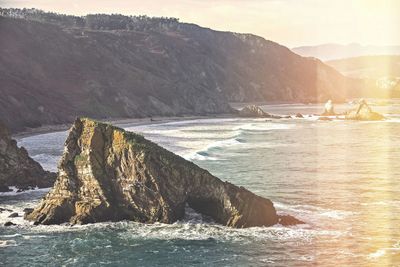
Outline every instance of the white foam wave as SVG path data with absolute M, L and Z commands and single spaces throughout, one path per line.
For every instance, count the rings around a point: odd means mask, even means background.
M 390 118 L 385 121 L 389 122 L 400 123 L 400 118 L 396 117 L 397 118 Z
M 378 250 L 370 254 L 366 257 L 371 260 L 375 260 L 382 257 L 383 256 L 389 253 L 396 254 L 398 254 L 400 252 L 400 248 L 398 247 L 391 247 L 387 248 L 383 248 L 379 249 Z
M 400 207 L 400 201 L 394 200 L 386 200 L 384 201 L 380 201 L 365 203 L 361 203 L 362 206 L 387 206 Z
M 18 192 L 19 189 L 13 186 L 10 186 L 9 189 L 13 191 L 5 192 L 0 192 L 0 196 L 14 196 L 22 194 L 27 194 L 41 192 L 47 192 L 52 188 L 40 188 L 36 187 L 35 189 L 23 190 L 25 191 Z
M 213 239 L 221 241 L 241 242 L 242 243 L 258 241 L 263 242 L 267 240 L 274 241 L 305 242 L 310 243 L 316 236 L 331 237 L 336 238 L 345 234 L 344 232 L 325 230 L 313 229 L 308 225 L 301 225 L 289 227 L 284 227 L 280 225 L 276 225 L 271 227 L 255 227 L 239 229 L 228 227 L 214 223 L 210 218 L 202 216 L 189 208 L 187 208 L 184 220 L 169 224 L 158 223 L 152 224 L 146 224 L 128 221 L 116 222 L 107 222 L 92 224 L 71 226 L 66 224 L 62 225 L 43 225 L 35 226 L 30 222 L 23 220 L 23 217 L 13 218 L 12 222 L 16 223 L 20 229 L 29 230 L 29 235 L 22 234 L 22 238 L 27 239 L 47 237 L 47 234 L 75 232 L 90 232 L 103 233 L 113 229 L 118 230 L 123 229 L 123 231 L 115 231 L 121 233 L 121 237 L 129 239 L 153 239 L 172 240 L 176 239 L 191 240 L 204 240 Z M 20 238 L 21 234 L 0 236 L 0 239 L 16 239 Z M 11 246 L 9 242 L 2 245 Z
M 380 249 L 375 252 L 369 254 L 368 257 L 368 258 L 373 259 L 375 259 L 381 257 L 386 254 L 386 253 L 385 249 Z
M 245 144 L 245 140 L 237 137 L 228 139 L 216 141 L 209 144 L 204 148 L 198 151 L 192 152 L 183 157 L 189 160 L 217 160 L 221 159 L 214 155 L 211 155 L 211 151 L 217 149 L 239 145 Z
M 122 227 L 127 230 L 126 235 L 127 238 L 133 238 L 138 237 L 148 239 L 156 239 L 171 240 L 175 239 L 194 240 L 204 240 L 213 239 L 221 241 L 226 241 L 246 243 L 250 243 L 256 241 L 282 241 L 311 242 L 317 236 L 329 236 L 334 237 L 341 236 L 343 233 L 336 231 L 322 231 L 313 229 L 309 229 L 296 226 L 292 227 L 273 226 L 271 227 L 256 227 L 240 229 L 233 228 L 215 224 L 202 223 L 179 222 L 172 224 L 162 224 L 158 223 L 149 225 L 129 222 L 120 222 L 114 227 Z
M 17 242 L 14 240 L 0 240 L 0 248 L 10 247 L 15 246 L 17 246 Z
M 208 154 L 200 152 L 196 152 L 186 155 L 184 155 L 184 158 L 191 161 L 195 160 L 200 161 L 207 161 L 205 160 L 215 161 L 220 160 L 216 157 L 210 156 Z
M 296 125 L 292 124 L 274 123 L 265 122 L 261 122 L 263 123 L 248 123 L 234 127 L 233 129 L 235 130 L 250 131 L 263 131 L 280 130 L 284 130 L 291 129 Z
M 340 220 L 344 219 L 350 216 L 355 214 L 355 212 L 350 211 L 336 210 L 325 208 L 320 207 L 312 205 L 288 205 L 283 203 L 275 202 L 274 201 L 274 206 L 279 209 L 286 212 L 286 211 L 290 212 L 294 214 L 298 214 L 300 218 L 305 217 L 309 218 L 312 217 L 323 217 Z
M 209 150 L 215 148 L 219 148 L 228 147 L 236 145 L 240 145 L 246 142 L 245 141 L 245 140 L 237 137 L 235 138 L 228 139 L 226 140 L 222 140 L 214 142 L 207 146 L 206 150 Z

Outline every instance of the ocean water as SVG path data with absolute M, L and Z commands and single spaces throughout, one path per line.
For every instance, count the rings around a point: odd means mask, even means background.
M 80 226 L 34 226 L 20 218 L 7 218 L 9 212 L 0 212 L 0 224 L 11 220 L 19 225 L 14 227 L 0 227 L 0 265 L 7 266 L 246 266 L 400 266 L 400 108 L 399 104 L 382 105 L 378 103 L 373 108 L 386 114 L 388 119 L 382 122 L 320 121 L 313 114 L 321 112 L 323 106 L 313 105 L 274 105 L 262 106 L 267 111 L 279 114 L 293 114 L 300 112 L 307 115 L 302 119 L 270 120 L 266 119 L 218 118 L 156 123 L 138 126 L 127 124 L 119 125 L 125 129 L 141 133 L 146 137 L 208 170 L 219 178 L 247 188 L 260 195 L 271 199 L 279 213 L 292 214 L 307 224 L 289 227 L 280 226 L 233 229 L 216 224 L 188 209 L 184 220 L 170 225 L 162 224 L 147 225 L 133 222 L 103 223 Z M 56 170 L 57 161 L 62 153 L 66 132 L 56 132 L 23 138 L 17 141 L 38 161 L 47 169 Z M 48 189 L 41 189 L 20 193 L 5 193 L 0 196 L 0 207 L 12 209 L 22 214 L 23 207 L 34 207 Z M 337 110 L 344 109 L 348 106 L 338 106 Z

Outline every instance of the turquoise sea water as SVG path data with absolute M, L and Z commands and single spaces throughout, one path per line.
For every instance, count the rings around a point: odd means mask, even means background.
M 129 130 L 139 132 L 168 149 L 194 162 L 222 179 L 247 188 L 273 201 L 278 212 L 291 214 L 305 221 L 305 225 L 286 227 L 281 226 L 232 229 L 205 220 L 188 208 L 185 220 L 170 225 L 162 224 L 147 225 L 132 222 L 104 223 L 81 226 L 33 226 L 19 218 L 8 219 L 8 212 L 0 212 L 0 222 L 12 221 L 20 225 L 13 227 L 0 227 L 0 266 L 156 266 L 341 266 L 395 266 L 400 264 L 400 147 L 400 109 L 397 105 L 373 107 L 387 115 L 389 119 L 383 122 L 317 121 L 315 116 L 298 119 L 277 120 L 232 118 L 220 119 L 214 118 L 136 126 L 127 124 L 121 126 Z M 54 170 L 62 151 L 67 132 L 55 132 L 20 139 L 19 144 L 25 146 L 31 155 L 47 169 Z M 48 190 L 43 189 L 21 193 L 9 193 L 0 195 L 0 207 L 12 209 L 22 214 L 22 208 L 33 207 Z M 268 111 L 279 114 L 313 114 L 321 111 L 321 106 L 311 105 L 270 105 L 262 107 Z

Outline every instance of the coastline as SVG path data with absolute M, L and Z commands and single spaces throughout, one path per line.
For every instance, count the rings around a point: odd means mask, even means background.
M 101 122 L 109 123 L 119 127 L 128 124 L 136 126 L 142 125 L 146 125 L 171 122 L 177 121 L 181 121 L 201 119 L 216 118 L 231 118 L 235 117 L 234 114 L 211 114 L 213 115 L 183 116 L 158 116 L 142 118 L 125 118 L 103 119 L 95 119 Z M 45 125 L 35 128 L 30 128 L 23 131 L 12 134 L 12 137 L 17 140 L 23 138 L 31 136 L 49 133 L 53 132 L 66 131 L 71 127 L 72 123 L 64 124 Z

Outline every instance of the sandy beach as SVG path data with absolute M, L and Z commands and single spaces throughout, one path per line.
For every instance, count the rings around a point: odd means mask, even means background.
M 127 118 L 105 119 L 96 119 L 99 121 L 108 123 L 112 124 L 116 126 L 122 127 L 127 124 L 136 125 L 143 125 L 163 123 L 175 121 L 193 120 L 197 119 L 216 118 L 224 118 L 235 117 L 231 114 L 217 114 L 219 115 L 197 116 L 174 116 L 164 117 L 160 116 L 141 118 Z M 55 132 L 68 130 L 71 126 L 72 122 L 66 124 L 44 125 L 40 127 L 34 128 L 29 128 L 23 131 L 15 133 L 11 136 L 17 140 L 25 137 L 39 134 L 43 134 L 51 132 Z

